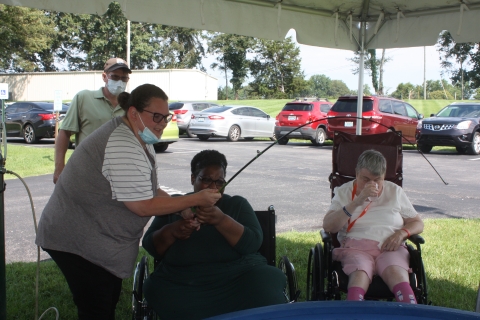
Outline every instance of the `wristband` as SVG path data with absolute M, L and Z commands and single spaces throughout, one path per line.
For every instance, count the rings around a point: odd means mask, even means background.
M 404 231 L 407 233 L 407 240 L 410 236 L 410 232 L 405 228 L 400 229 Z
M 344 213 L 349 217 L 353 216 L 347 211 L 347 210 L 345 206 L 343 208 Z

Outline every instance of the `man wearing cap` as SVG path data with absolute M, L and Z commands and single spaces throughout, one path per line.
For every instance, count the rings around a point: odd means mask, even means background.
M 96 91 L 84 90 L 76 94 L 71 103 L 66 115 L 61 124 L 55 144 L 55 169 L 52 182 L 56 183 L 65 165 L 65 156 L 70 140 L 70 135 L 75 134 L 75 145 L 77 146 L 90 134 L 106 122 L 117 116 L 123 116 L 124 112 L 118 104 L 117 98 L 120 93 L 125 91 L 129 76 L 132 72 L 126 62 L 120 58 L 111 58 L 105 63 L 102 75 L 105 86 Z

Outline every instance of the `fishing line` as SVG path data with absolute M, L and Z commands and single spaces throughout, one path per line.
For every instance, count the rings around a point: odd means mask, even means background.
M 272 143 L 261 152 L 257 150 L 257 155 L 252 159 L 232 176 L 226 183 L 223 187 L 219 189 L 219 192 L 222 192 L 230 182 L 252 163 L 262 155 L 269 149 L 279 142 L 278 141 L 284 138 L 294 131 L 311 124 L 317 122 L 328 119 L 359 119 L 368 121 L 376 123 L 384 127 L 398 135 L 407 141 L 411 146 L 415 147 L 415 144 L 403 136 L 402 132 L 396 131 L 394 127 L 389 127 L 379 122 L 372 119 L 372 117 L 368 118 L 353 116 L 336 116 L 334 117 L 322 118 L 308 122 L 293 129 L 282 136 Z M 432 164 L 418 148 L 416 149 L 422 156 L 432 168 L 446 186 L 448 184 L 442 177 Z

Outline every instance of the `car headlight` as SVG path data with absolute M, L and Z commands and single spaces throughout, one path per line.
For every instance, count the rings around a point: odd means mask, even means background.
M 464 130 L 462 129 L 467 129 L 469 128 L 472 121 L 468 120 L 467 121 L 463 121 L 459 123 L 456 125 L 457 129 Z
M 423 128 L 422 127 L 422 121 L 418 121 L 417 126 L 416 128 L 419 129 Z

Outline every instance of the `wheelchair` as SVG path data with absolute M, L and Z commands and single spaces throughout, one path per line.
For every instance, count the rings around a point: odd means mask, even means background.
M 358 158 L 363 151 L 370 149 L 374 149 L 382 153 L 387 161 L 387 171 L 384 179 L 402 186 L 403 178 L 402 165 L 403 161 L 402 144 L 402 136 L 397 132 L 389 132 L 380 134 L 359 136 L 335 131 L 332 153 L 332 172 L 329 177 L 330 184 L 333 199 L 334 188 L 355 179 L 355 169 Z M 322 243 L 318 243 L 309 251 L 307 273 L 307 300 L 313 301 L 318 300 L 340 300 L 342 292 L 347 293 L 348 276 L 343 272 L 340 261 L 333 261 L 332 256 L 333 249 L 340 246 L 335 234 L 330 234 L 321 229 Z M 410 267 L 413 271 L 409 275 L 410 284 L 419 304 L 429 304 L 428 300 L 426 275 L 421 254 L 421 245 L 426 241 L 419 235 L 413 235 L 408 238 L 407 248 L 410 255 Z M 394 296 L 385 283 L 379 276 L 375 275 L 365 295 L 365 300 L 381 300 L 394 301 Z
M 143 283 L 149 276 L 148 256 L 143 256 L 136 266 L 133 282 L 132 311 L 132 320 L 152 320 L 159 319 L 156 314 L 149 306 L 143 294 Z M 266 211 L 255 211 L 258 220 L 263 232 L 263 241 L 259 251 L 266 259 L 268 264 L 272 266 L 276 266 L 276 228 L 275 230 L 276 216 L 274 206 L 270 205 Z M 283 256 L 278 263 L 278 267 L 282 270 L 285 275 L 287 280 L 287 284 L 284 290 L 285 300 L 286 303 L 291 303 L 296 301 L 300 295 L 295 270 L 293 265 L 289 260 L 287 256 Z M 158 262 L 154 261 L 155 266 Z

